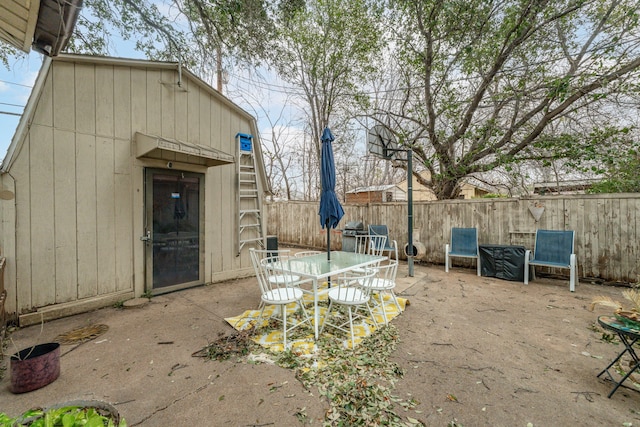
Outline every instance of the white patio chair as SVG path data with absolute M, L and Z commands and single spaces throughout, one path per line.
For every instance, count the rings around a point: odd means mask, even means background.
M 387 250 L 386 248 L 387 236 L 383 235 L 370 234 L 363 237 L 367 238 L 368 245 L 367 246 L 366 253 L 372 255 L 381 256 Z
M 287 333 L 299 326 L 311 320 L 306 311 L 303 301 L 303 291 L 295 285 L 290 275 L 279 273 L 274 274 L 269 265 L 276 262 L 288 262 L 281 256 L 261 257 L 263 251 L 258 250 L 251 248 L 250 252 L 261 294 L 261 303 L 262 307 L 256 324 L 259 326 L 262 322 L 264 315 L 264 311 L 267 305 L 276 305 L 278 308 L 270 318 L 275 318 L 282 321 L 283 327 L 283 344 L 285 351 L 287 348 Z M 304 318 L 298 323 L 289 323 L 287 320 L 287 304 L 296 303 Z
M 253 249 L 253 255 L 254 253 L 259 261 L 269 258 L 269 262 L 280 261 L 287 261 L 291 256 L 290 250 L 263 250 Z M 292 286 L 298 286 L 306 281 L 301 280 L 300 276 L 292 275 L 285 276 L 277 273 L 273 273 L 269 275 L 269 280 L 277 284 L 279 283 L 284 284 L 286 283 Z
M 378 235 L 358 235 L 354 237 L 356 241 L 355 246 L 355 252 L 357 253 L 381 256 L 384 251 L 386 240 L 386 236 Z M 352 269 L 352 273 L 360 275 L 366 273 L 366 270 L 361 268 L 357 268 L 353 270 Z
M 378 326 L 377 322 L 369 304 L 371 289 L 368 283 L 376 274 L 374 271 L 370 271 L 366 274 L 357 276 L 343 275 L 336 279 L 333 286 L 328 291 L 329 306 L 324 317 L 320 330 L 321 333 L 327 325 L 346 333 L 350 333 L 352 346 L 355 347 L 354 321 L 360 319 L 365 322 L 370 318 L 375 326 Z M 347 310 L 348 316 L 348 320 L 344 320 L 339 313 L 341 307 Z M 358 309 L 365 307 L 370 316 L 364 316 L 358 313 Z
M 384 304 L 384 294 L 388 294 L 391 298 L 400 313 L 401 308 L 397 300 L 394 290 L 396 286 L 396 279 L 398 264 L 396 260 L 392 260 L 388 263 L 379 265 L 376 269 L 375 275 L 369 280 L 364 280 L 358 279 L 359 286 L 366 287 L 371 291 L 372 298 L 375 302 L 375 296 L 377 293 L 379 301 L 378 305 L 382 311 L 385 325 L 389 323 Z
M 393 260 L 397 262 L 398 262 L 398 247 L 397 242 L 396 240 L 392 240 L 389 245 L 386 246 L 390 248 L 392 248 L 388 250 L 389 254 L 389 260 Z M 384 250 L 387 251 L 387 249 Z

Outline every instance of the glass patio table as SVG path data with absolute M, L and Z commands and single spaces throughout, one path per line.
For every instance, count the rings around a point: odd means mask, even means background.
M 614 383 L 614 386 L 607 398 L 611 398 L 616 391 L 636 370 L 640 368 L 640 357 L 635 353 L 634 344 L 640 340 L 640 330 L 629 326 L 613 316 L 598 316 L 598 323 L 604 328 L 617 334 L 620 340 L 623 344 L 624 348 L 608 366 L 597 375 L 599 377 L 606 373 L 609 379 Z M 618 382 L 609 371 L 625 354 L 626 352 L 632 358 L 628 371 Z
M 290 258 L 285 261 L 274 262 L 269 264 L 269 268 L 276 272 L 298 276 L 302 279 L 311 280 L 313 285 L 312 292 L 314 300 L 314 331 L 315 339 L 318 339 L 319 320 L 318 299 L 320 292 L 318 284 L 321 280 L 328 279 L 332 276 L 338 276 L 353 270 L 379 264 L 380 262 L 389 259 L 385 256 L 378 256 L 349 252 L 331 251 L 329 260 L 326 252 L 314 255 L 296 258 Z

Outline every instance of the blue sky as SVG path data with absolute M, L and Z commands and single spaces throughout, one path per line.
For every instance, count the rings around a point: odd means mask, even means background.
M 268 74 L 267 78 L 258 78 L 254 73 L 238 69 L 229 71 L 229 82 L 222 92 L 241 107 L 257 118 L 262 144 L 267 148 L 271 147 L 272 127 L 280 136 L 280 143 L 293 146 L 295 141 L 304 139 L 299 123 L 294 119 L 300 115 L 288 94 L 296 89 L 289 88 L 274 75 Z M 24 54 L 9 59 L 11 71 L 0 65 L 0 160 L 5 157 L 19 121 L 41 66 L 44 56 L 33 51 L 29 54 Z M 127 42 L 119 41 L 111 55 L 117 57 L 137 58 L 144 59 L 144 55 L 134 50 Z M 266 113 L 277 119 L 279 123 L 270 123 L 265 117 Z
M 11 70 L 7 70 L 4 66 L 0 66 L 0 158 L 4 158 L 9 145 L 14 134 L 20 117 L 12 114 L 22 114 L 43 59 L 43 55 L 32 51 L 30 54 L 12 58 L 10 60 Z

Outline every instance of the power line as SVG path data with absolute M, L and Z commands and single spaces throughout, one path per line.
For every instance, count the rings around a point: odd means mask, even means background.
M 0 105 L 5 105 L 9 106 L 22 107 L 20 108 L 24 107 L 24 105 L 18 104 L 14 104 L 10 103 L 0 102 Z
M 13 85 L 29 88 L 31 89 L 33 87 L 32 85 L 28 85 L 12 82 L 0 79 L 0 83 L 12 84 Z

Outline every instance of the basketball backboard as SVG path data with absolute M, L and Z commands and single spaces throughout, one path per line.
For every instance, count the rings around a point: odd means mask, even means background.
M 389 160 L 398 158 L 398 145 L 394 134 L 384 125 L 375 125 L 369 130 L 367 138 L 367 147 L 369 152 L 379 157 Z

